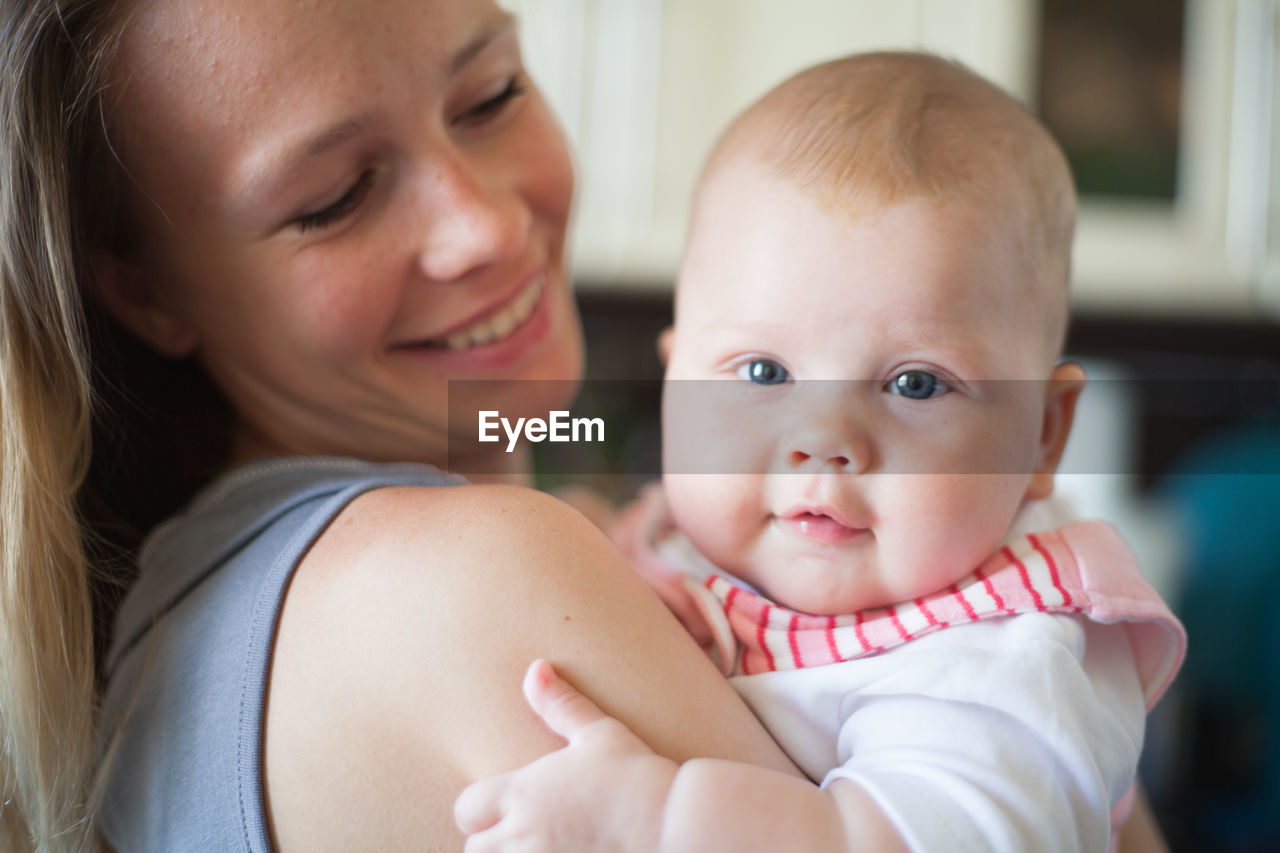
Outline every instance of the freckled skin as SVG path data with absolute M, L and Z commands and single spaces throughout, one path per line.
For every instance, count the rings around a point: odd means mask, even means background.
M 193 3 L 142 0 L 121 46 L 112 134 L 137 184 L 132 203 L 142 224 L 141 271 L 175 332 L 165 350 L 198 357 L 240 414 L 237 458 L 300 452 L 466 464 L 447 455 L 450 438 L 475 440 L 468 398 L 516 416 L 563 407 L 582 369 L 581 339 L 563 252 L 574 179 L 562 135 L 546 104 L 524 76 L 515 35 L 496 6 L 464 0 L 382 3 L 373 17 L 367 3 L 233 0 L 206 8 Z M 403 354 L 395 344 L 432 338 L 508 301 L 535 275 L 546 279 L 538 340 L 500 365 Z M 282 155 L 336 124 L 356 118 L 366 122 L 354 137 L 282 173 Z M 302 234 L 292 220 L 338 201 L 368 172 L 370 189 L 341 221 Z M 451 66 L 470 38 L 497 33 L 460 68 Z M 470 460 L 491 472 L 521 466 L 524 459 Z M 450 397 L 449 380 L 512 380 L 511 386 L 455 386 Z M 489 108 L 513 78 L 524 93 Z M 538 386 L 526 380 L 570 381 Z

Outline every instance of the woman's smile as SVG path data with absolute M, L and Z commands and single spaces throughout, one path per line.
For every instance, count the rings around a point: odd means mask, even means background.
M 511 298 L 482 312 L 478 318 L 455 325 L 451 331 L 425 339 L 392 345 L 391 352 L 405 354 L 460 377 L 481 374 L 494 378 L 494 372 L 517 364 L 530 355 L 566 321 L 554 307 L 557 302 L 567 297 L 558 290 L 563 286 L 550 283 L 545 270 L 530 277 Z
M 122 97 L 139 184 L 172 221 L 163 254 L 143 259 L 151 280 L 162 284 L 171 324 L 187 333 L 180 340 L 214 377 L 260 454 L 309 452 L 450 464 L 451 407 L 469 408 L 471 392 L 450 387 L 450 379 L 510 382 L 498 408 L 521 409 L 520 400 L 532 393 L 541 412 L 550 390 L 510 380 L 556 380 L 566 390 L 581 376 L 581 339 L 562 255 L 574 180 L 560 127 L 523 68 L 513 18 L 492 5 L 455 0 L 424 7 L 410 0 L 394 3 L 399 27 L 371 30 L 349 28 L 344 20 L 364 15 L 365 4 L 352 0 L 333 16 L 304 15 L 305 4 L 243 4 L 258 29 L 291 34 L 237 65 L 249 49 L 230 36 L 245 25 L 229 14 L 209 21 L 210 49 L 227 50 L 225 74 L 212 81 L 198 68 L 169 64 L 163 50 L 136 30 L 123 47 L 133 69 Z M 279 150 L 302 151 L 273 168 L 288 195 L 315 199 L 301 206 L 305 244 L 243 227 L 258 218 L 228 186 Z M 217 105 L 210 90 L 244 89 L 234 116 L 176 92 L 200 92 Z M 332 57 L 358 72 L 336 74 Z M 251 83 L 258 78 L 278 81 L 266 90 Z M 189 198 L 211 198 L 208 205 L 190 206 Z M 175 141 L 197 138 L 208 144 L 185 145 Z M 486 401 L 495 389 L 473 389 Z
M 540 273 L 532 277 L 520 289 L 514 298 L 506 300 L 494 309 L 486 309 L 479 318 L 463 322 L 458 328 L 425 341 L 427 346 L 442 347 L 457 351 L 486 346 L 506 339 L 529 319 L 539 301 L 545 282 L 545 275 Z

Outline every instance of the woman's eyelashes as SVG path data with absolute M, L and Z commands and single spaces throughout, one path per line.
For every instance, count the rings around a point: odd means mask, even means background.
M 366 169 L 336 201 L 320 210 L 301 215 L 295 221 L 298 228 L 302 233 L 321 230 L 341 220 L 355 211 L 373 186 L 375 174 L 373 169 Z M 520 74 L 510 76 L 499 92 L 466 109 L 454 120 L 455 124 L 467 126 L 481 125 L 501 114 L 509 104 L 526 93 L 529 89 Z
M 511 103 L 526 93 L 528 88 L 521 75 L 517 74 L 510 77 L 503 88 L 496 94 L 465 110 L 455 119 L 455 123 L 464 125 L 481 124 L 498 115 Z
M 892 378 L 885 386 L 885 390 L 891 393 L 911 399 L 922 400 L 936 398 L 948 393 L 951 389 L 947 383 L 935 374 L 925 370 L 914 369 L 903 371 Z
M 761 358 L 755 358 L 741 364 L 737 369 L 737 374 L 740 378 L 759 385 L 776 385 L 785 383 L 790 379 L 790 375 L 786 368 L 773 359 Z
M 362 202 L 372 187 L 375 175 L 372 169 L 366 169 L 337 201 L 320 210 L 300 216 L 296 221 L 299 230 L 303 233 L 310 231 L 323 229 L 351 214 Z

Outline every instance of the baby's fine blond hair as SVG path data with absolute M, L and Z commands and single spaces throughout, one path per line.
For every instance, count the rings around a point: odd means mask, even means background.
M 1020 241 L 1039 285 L 1046 296 L 1048 333 L 1060 344 L 1065 335 L 1070 258 L 1076 211 L 1076 191 L 1064 154 L 1045 127 L 1016 99 L 959 63 L 923 52 L 881 52 L 858 54 L 820 64 L 796 74 L 755 102 L 732 123 L 713 150 L 704 179 L 730 158 L 751 156 L 816 200 L 829 214 L 856 220 L 891 205 L 912 201 L 966 203 L 1020 220 Z

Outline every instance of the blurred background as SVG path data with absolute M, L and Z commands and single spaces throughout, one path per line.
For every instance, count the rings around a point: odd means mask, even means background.
M 1173 850 L 1280 851 L 1280 627 L 1271 608 L 1280 602 L 1280 68 L 1280 0 L 506 0 L 521 20 L 527 62 L 564 122 L 578 155 L 579 197 L 573 249 L 577 290 L 587 330 L 590 378 L 650 380 L 661 375 L 652 340 L 670 320 L 670 295 L 697 169 L 720 129 L 748 102 L 803 66 L 856 50 L 921 47 L 963 61 L 1023 100 L 1042 117 L 1067 151 L 1081 194 L 1069 353 L 1084 362 L 1094 380 L 1084 396 L 1061 484 L 1083 512 L 1113 520 L 1134 545 L 1150 578 L 1187 624 L 1192 644 L 1184 673 L 1151 718 L 1142 774 Z M 651 391 L 636 391 L 631 408 L 610 420 L 631 419 L 631 436 L 609 451 L 618 488 L 628 488 L 627 459 L 653 453 L 657 398 Z

